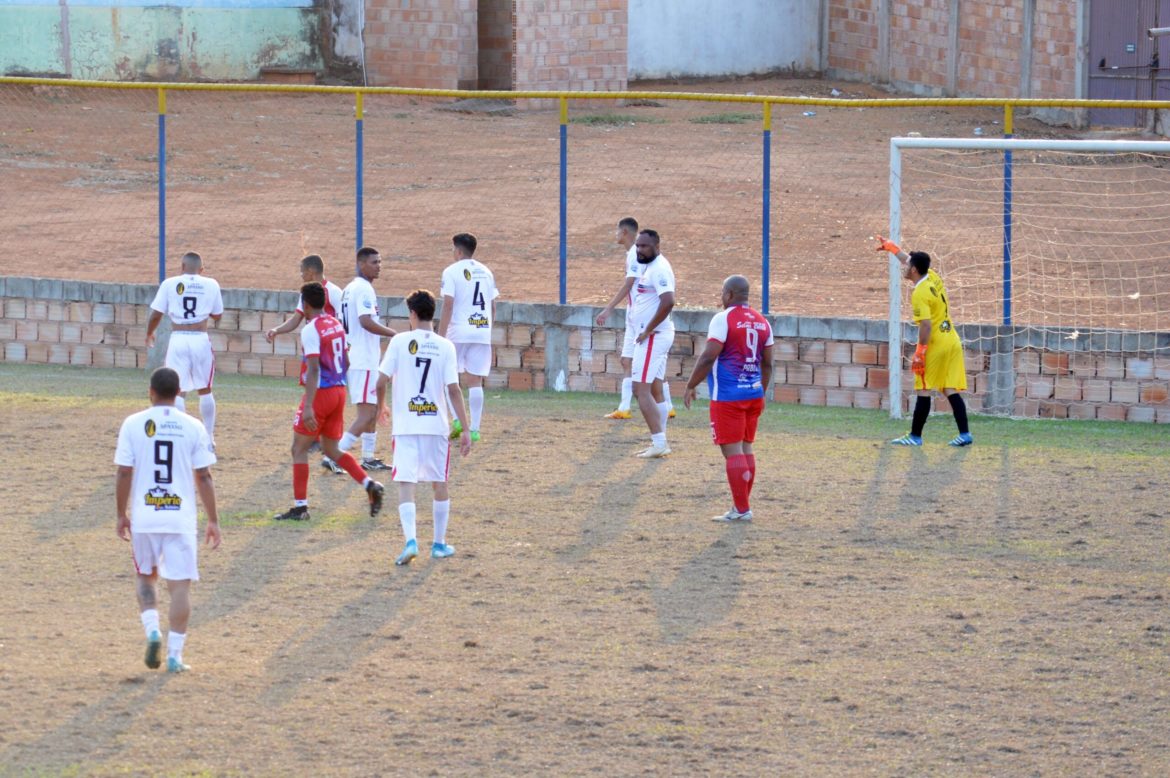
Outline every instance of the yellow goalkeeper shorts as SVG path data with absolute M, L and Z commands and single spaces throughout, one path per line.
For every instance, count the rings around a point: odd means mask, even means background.
M 915 390 L 934 390 L 951 389 L 962 391 L 967 389 L 967 382 L 962 345 L 957 335 L 953 331 L 945 334 L 937 332 L 932 339 L 925 356 L 925 376 L 915 375 Z

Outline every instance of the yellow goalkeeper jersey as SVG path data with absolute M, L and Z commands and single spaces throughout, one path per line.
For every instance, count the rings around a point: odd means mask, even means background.
M 935 270 L 929 269 L 926 277 L 916 284 L 911 296 L 913 322 L 920 323 L 928 318 L 931 323 L 931 334 L 925 358 L 925 376 L 916 376 L 916 389 L 967 389 L 964 359 L 960 340 L 949 315 L 949 307 L 945 287 L 941 278 Z

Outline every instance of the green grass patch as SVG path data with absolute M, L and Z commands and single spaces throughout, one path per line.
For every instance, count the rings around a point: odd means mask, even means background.
M 761 117 L 758 113 L 744 112 L 725 112 L 720 113 L 691 118 L 689 122 L 700 124 L 744 124 L 750 122 L 755 122 L 762 121 Z
M 666 120 L 656 117 L 649 117 L 626 114 L 594 114 L 590 115 L 576 116 L 570 118 L 570 123 L 594 126 L 620 126 L 642 124 L 665 124 Z

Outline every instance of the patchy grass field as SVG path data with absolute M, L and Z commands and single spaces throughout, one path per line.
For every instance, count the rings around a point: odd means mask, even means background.
M 1170 771 L 1169 458 L 1164 429 L 1148 426 L 974 419 L 975 447 L 951 451 L 952 420 L 932 418 L 922 451 L 884 446 L 904 425 L 872 412 L 772 406 L 761 427 L 754 524 L 728 527 L 708 520 L 728 506 L 721 459 L 709 442 L 705 409 L 678 412 L 668 461 L 644 462 L 629 457 L 647 437 L 639 422 L 604 422 L 612 397 L 541 394 L 489 394 L 482 445 L 453 466 L 452 559 L 392 567 L 402 541 L 393 508 L 376 521 L 364 517 L 362 495 L 348 479 L 312 472 L 310 524 L 280 526 L 267 518 L 290 503 L 287 439 L 298 390 L 287 382 L 226 376 L 218 383 L 220 464 L 214 469 L 226 536 L 223 548 L 203 554 L 186 657 L 194 672 L 174 678 L 143 667 L 128 547 L 114 536 L 113 449 L 120 420 L 146 403 L 143 373 L 6 365 L 0 375 L 0 495 L 9 515 L 0 525 L 0 775 L 373 774 L 782 774 L 1159 775 Z M 420 541 L 430 541 L 430 500 L 420 502 Z

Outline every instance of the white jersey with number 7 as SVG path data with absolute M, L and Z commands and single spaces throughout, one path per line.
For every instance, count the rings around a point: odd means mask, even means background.
M 426 328 L 400 333 L 392 338 L 379 368 L 380 372 L 393 379 L 392 402 L 392 435 L 447 435 L 449 431 L 447 386 L 458 383 L 455 347 L 450 341 L 433 332 L 427 324 Z

